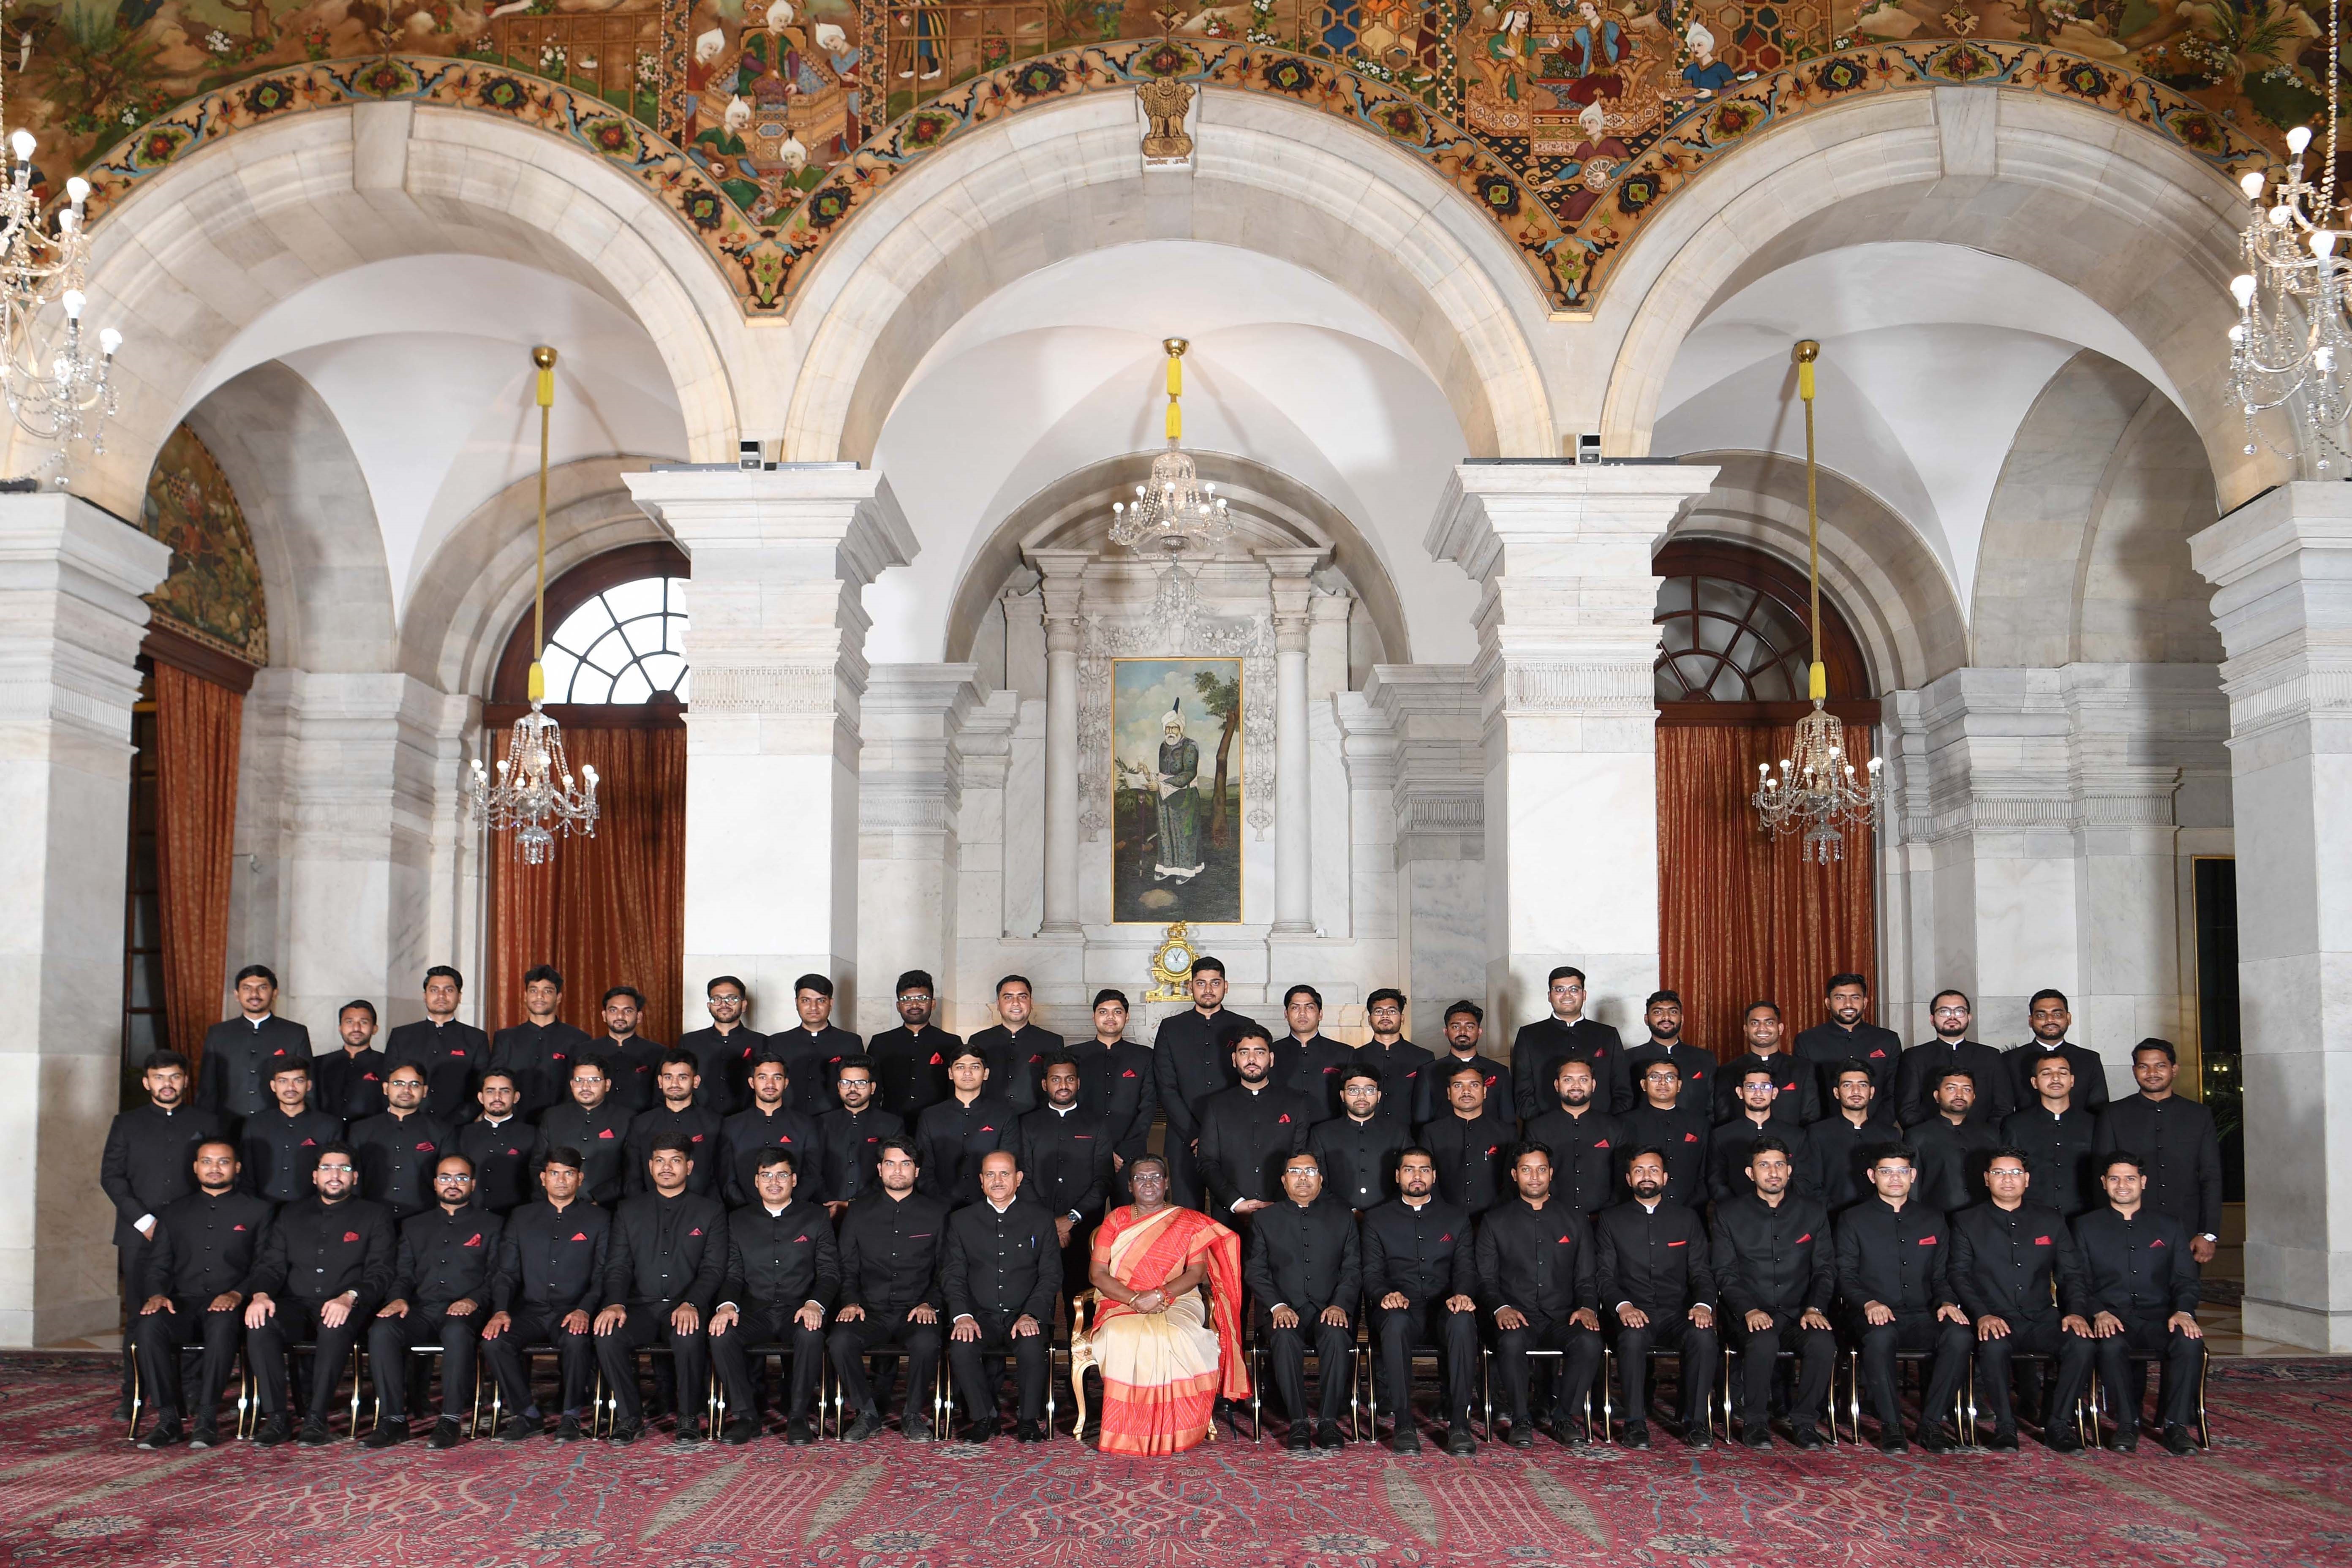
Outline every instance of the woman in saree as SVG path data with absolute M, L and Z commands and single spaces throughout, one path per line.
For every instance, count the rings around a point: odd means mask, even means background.
M 1099 1442 L 1102 1452 L 1160 1456 L 1184 1451 L 1208 1437 L 1217 1399 L 1247 1398 L 1249 1384 L 1239 1337 L 1240 1247 L 1237 1234 L 1197 1211 L 1169 1203 L 1170 1171 L 1161 1157 L 1145 1154 L 1126 1167 L 1135 1202 L 1111 1211 L 1094 1236 L 1089 1279 L 1100 1297 L 1092 1338 L 1104 1388 Z M 1204 1303 L 1200 1288 L 1205 1280 L 1211 1289 Z

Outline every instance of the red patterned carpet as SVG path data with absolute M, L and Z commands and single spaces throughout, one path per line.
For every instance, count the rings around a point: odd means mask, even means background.
M 1318 1457 L 1228 1440 L 1170 1462 L 1106 1459 L 1063 1440 L 1044 1447 L 907 1447 L 896 1437 L 790 1452 L 771 1438 L 748 1448 L 477 1444 L 438 1454 L 418 1442 L 379 1455 L 352 1447 L 137 1453 L 110 1420 L 113 1369 L 102 1357 L 0 1356 L 0 1562 L 83 1564 L 566 1565 L 729 1568 L 753 1563 L 835 1563 L 845 1568 L 961 1568 L 1318 1564 L 1318 1568 L 1537 1568 L 1547 1563 L 2066 1567 L 2129 1562 L 2189 1568 L 2352 1563 L 2352 1366 L 2317 1363 L 2217 1362 L 2210 1391 L 2218 1446 L 2199 1458 L 2170 1459 L 2147 1442 L 2136 1456 L 1886 1457 L 1849 1447 L 1802 1459 L 1791 1450 L 1570 1454 L 1546 1442 L 1529 1458 L 1493 1444 L 1466 1462 L 1432 1451 L 1411 1462 L 1363 1447 Z

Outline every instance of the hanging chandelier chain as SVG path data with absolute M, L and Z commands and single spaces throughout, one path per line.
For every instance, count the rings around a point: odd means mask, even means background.
M 1177 560 L 1187 554 L 1208 554 L 1230 534 L 1233 526 L 1227 500 L 1216 496 L 1214 481 L 1201 481 L 1193 458 L 1181 447 L 1182 358 L 1189 345 L 1185 339 L 1171 338 L 1163 341 L 1167 405 L 1164 426 L 1167 447 L 1154 458 L 1148 481 L 1136 486 L 1134 500 L 1116 502 L 1108 536 L 1113 543 Z

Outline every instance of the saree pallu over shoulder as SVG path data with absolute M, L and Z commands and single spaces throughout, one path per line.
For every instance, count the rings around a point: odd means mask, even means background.
M 1195 1210 L 1171 1207 L 1147 1216 L 1126 1205 L 1108 1215 L 1094 1240 L 1094 1256 L 1130 1291 L 1155 1289 L 1200 1260 L 1206 1268 L 1211 1290 L 1204 1309 L 1199 1291 L 1189 1292 L 1160 1313 L 1139 1313 L 1121 1302 L 1103 1301 L 1093 1335 L 1105 1385 L 1100 1443 L 1105 1451 L 1140 1454 L 1178 1453 L 1205 1440 L 1216 1397 L 1246 1398 L 1250 1387 L 1240 1342 L 1240 1245 L 1235 1233 Z

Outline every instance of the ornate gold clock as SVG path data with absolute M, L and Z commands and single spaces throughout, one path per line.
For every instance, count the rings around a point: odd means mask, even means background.
M 1165 928 L 1162 940 L 1150 962 L 1153 986 L 1145 992 L 1143 1000 L 1150 1003 L 1190 1001 L 1189 978 L 1195 955 L 1187 923 L 1180 921 Z

